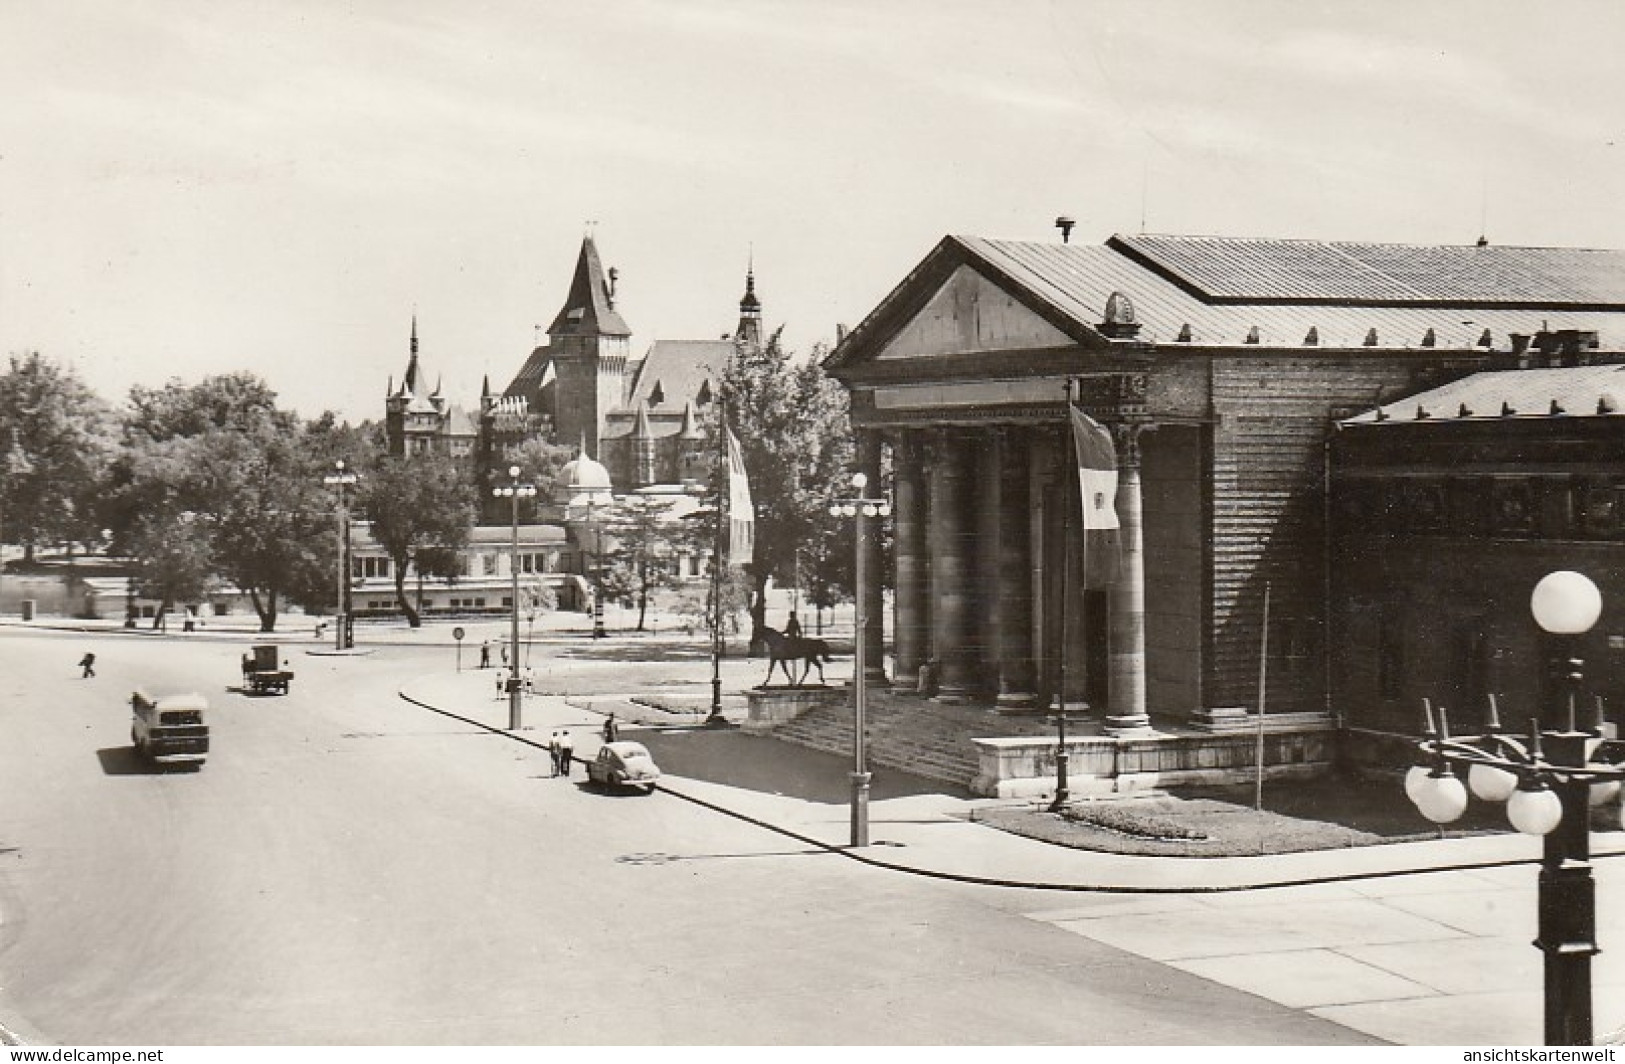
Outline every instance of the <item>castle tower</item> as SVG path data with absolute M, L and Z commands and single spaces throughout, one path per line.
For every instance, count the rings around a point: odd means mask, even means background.
M 597 453 L 607 414 L 625 403 L 626 373 L 631 332 L 615 308 L 616 271 L 610 269 L 607 282 L 596 245 L 590 235 L 583 240 L 568 298 L 548 329 L 550 358 L 555 380 L 552 425 L 555 439 L 584 439 L 589 453 Z
M 413 434 L 409 410 L 414 404 L 421 376 L 419 360 L 419 343 L 415 313 L 412 318 L 409 346 L 409 361 L 399 389 L 394 388 L 392 379 L 386 387 L 386 436 L 389 455 L 399 457 L 409 453 L 408 437 Z

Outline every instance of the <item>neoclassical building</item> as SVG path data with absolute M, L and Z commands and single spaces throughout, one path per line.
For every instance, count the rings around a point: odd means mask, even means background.
M 1625 253 L 1545 248 L 1399 245 L 1135 235 L 1092 246 L 947 236 L 842 340 L 825 364 L 850 390 L 861 465 L 876 483 L 888 451 L 894 491 L 894 682 L 912 689 L 925 665 L 941 701 L 988 698 L 1009 709 L 1085 700 L 1110 734 L 1134 736 L 1165 725 L 1211 724 L 1258 701 L 1263 676 L 1269 713 L 1326 714 L 1329 705 L 1326 444 L 1337 421 L 1519 356 L 1538 333 L 1594 332 L 1616 353 L 1625 303 Z M 1069 389 L 1076 404 L 1111 430 L 1116 446 L 1120 556 L 1114 580 L 1086 579 L 1067 412 Z M 881 592 L 869 588 L 869 662 L 881 661 Z

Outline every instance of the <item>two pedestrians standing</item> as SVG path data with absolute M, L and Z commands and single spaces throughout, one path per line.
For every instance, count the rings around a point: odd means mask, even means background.
M 487 640 L 482 642 L 478 668 L 483 669 L 490 667 L 490 642 Z
M 552 777 L 570 776 L 573 751 L 571 740 L 568 731 L 554 731 L 551 736 L 548 747 L 552 761 Z

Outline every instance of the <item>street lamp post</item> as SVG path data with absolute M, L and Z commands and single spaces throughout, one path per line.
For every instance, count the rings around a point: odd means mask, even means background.
M 334 473 L 324 476 L 324 484 L 336 488 L 338 503 L 337 511 L 338 531 L 336 598 L 335 609 L 336 617 L 335 650 L 342 651 L 350 648 L 352 644 L 349 627 L 348 588 L 349 521 L 347 503 L 347 490 L 358 482 L 356 474 L 347 471 L 344 459 L 336 459 L 334 465 Z
M 536 485 L 519 481 L 520 466 L 514 465 L 509 467 L 510 483 L 493 488 L 493 497 L 511 499 L 511 544 L 510 559 L 511 581 L 511 611 L 510 668 L 507 680 L 509 700 L 509 730 L 519 730 L 522 720 L 522 691 L 519 677 L 521 666 L 519 634 L 520 603 L 519 598 L 519 560 L 518 523 L 520 499 L 536 496 Z
M 1544 1029 L 1546 1045 L 1592 1045 L 1591 957 L 1596 954 L 1595 889 L 1589 853 L 1590 809 L 1618 796 L 1625 773 L 1625 744 L 1605 739 L 1600 701 L 1593 725 L 1584 731 L 1576 726 L 1576 707 L 1583 678 L 1581 660 L 1573 654 L 1573 641 L 1590 629 L 1600 614 L 1602 600 L 1594 584 L 1580 573 L 1562 571 L 1549 574 L 1535 586 L 1530 608 L 1539 627 L 1566 642 L 1560 686 L 1567 723 L 1566 730 L 1541 729 L 1538 719 L 1531 719 L 1527 740 L 1502 734 L 1493 695 L 1484 735 L 1451 738 L 1446 707 L 1433 708 L 1424 700 L 1426 736 L 1419 747 L 1427 763 L 1409 769 L 1405 790 L 1426 818 L 1442 825 L 1457 820 L 1466 809 L 1469 791 L 1484 800 L 1506 801 L 1508 818 L 1518 831 L 1544 838 L 1539 886 L 1537 947 L 1544 955 Z M 1468 772 L 1465 787 L 1456 773 L 1457 766 Z
M 865 597 L 866 593 L 865 544 L 868 518 L 889 516 L 891 508 L 888 499 L 864 497 L 868 476 L 858 471 L 851 479 L 855 497 L 836 501 L 828 508 L 831 516 L 855 517 L 854 626 L 854 661 L 853 684 L 854 706 L 854 766 L 851 776 L 851 846 L 860 847 L 869 845 L 868 818 L 868 803 L 871 774 L 867 771 L 865 743 L 866 711 L 866 636 Z
M 603 618 L 602 597 L 602 533 L 597 514 L 598 500 L 594 498 L 588 501 L 588 519 L 592 532 L 594 545 L 593 560 L 593 583 L 592 638 L 597 639 L 605 638 L 606 634 Z

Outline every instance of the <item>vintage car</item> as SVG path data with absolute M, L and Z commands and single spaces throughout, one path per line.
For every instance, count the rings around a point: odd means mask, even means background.
M 627 741 L 615 741 L 603 745 L 596 756 L 587 763 L 588 782 L 614 787 L 638 787 L 650 794 L 654 790 L 661 773 L 645 747 L 638 743 Z
M 137 754 L 161 765 L 188 764 L 200 767 L 209 751 L 210 736 L 207 718 L 208 702 L 199 694 L 180 694 L 156 697 L 138 690 L 131 695 L 132 714 L 131 740 Z
M 275 645 L 256 645 L 251 648 L 252 653 L 245 653 L 242 660 L 243 683 L 246 688 L 257 693 L 276 691 L 287 694 L 295 673 L 285 668 L 286 662 L 280 660 L 279 648 Z

